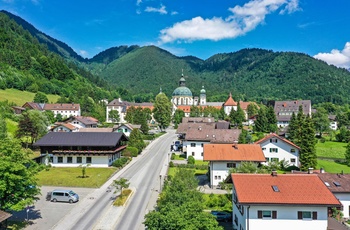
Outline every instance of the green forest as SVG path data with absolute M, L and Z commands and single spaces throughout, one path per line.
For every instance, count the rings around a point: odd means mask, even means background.
M 74 52 L 68 45 L 53 38 L 39 31 L 30 24 L 19 17 L 5 11 L 0 12 L 0 68 L 0 89 L 14 88 L 35 93 L 39 91 L 60 96 L 60 102 L 71 102 L 82 103 L 83 111 L 89 114 L 94 113 L 94 107 L 100 100 L 120 97 L 125 100 L 138 102 L 153 101 L 161 89 L 169 98 L 177 85 L 183 71 L 186 79 L 186 86 L 190 88 L 194 96 L 198 96 L 203 85 L 206 89 L 208 101 L 225 101 L 230 91 L 235 100 L 253 101 L 265 104 L 271 100 L 286 100 L 309 99 L 315 104 L 326 102 L 340 105 L 349 103 L 350 81 L 350 72 L 344 69 L 329 65 L 324 62 L 313 58 L 305 54 L 292 52 L 275 52 L 270 50 L 256 49 L 244 49 L 234 52 L 217 54 L 205 60 L 191 56 L 179 57 L 155 46 L 126 46 L 112 47 L 98 54 L 90 59 L 83 58 Z

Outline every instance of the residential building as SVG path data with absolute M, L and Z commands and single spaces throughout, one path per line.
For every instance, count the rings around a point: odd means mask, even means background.
M 50 132 L 35 143 L 34 146 L 39 147 L 42 158 L 42 163 L 48 163 L 46 158 L 47 154 L 50 158 L 50 165 L 57 167 L 77 167 L 82 164 L 91 164 L 91 167 L 106 167 L 111 166 L 116 159 L 120 158 L 121 152 L 126 146 L 127 137 L 123 133 L 111 132 Z
M 265 156 L 266 161 L 265 164 L 269 162 L 278 162 L 282 160 L 286 161 L 290 166 L 292 165 L 298 167 L 300 167 L 299 155 L 300 149 L 299 147 L 290 141 L 274 133 L 271 133 L 255 143 L 260 145 Z
M 332 130 L 334 130 L 334 131 L 338 129 L 338 123 L 336 117 L 336 115 L 328 115 L 328 118 L 330 122 L 329 128 Z
M 209 161 L 210 185 L 212 188 L 218 186 L 220 182 L 224 181 L 229 175 L 229 170 L 232 168 L 237 168 L 243 162 L 252 162 L 261 163 L 265 161 L 265 157 L 261 149 L 260 145 L 256 144 L 204 144 L 204 154 L 203 161 Z
M 76 116 L 71 116 L 63 121 L 63 122 L 72 124 L 80 129 L 81 128 L 97 128 L 98 126 L 98 121 L 97 119 L 92 117 Z
M 78 132 L 79 130 L 79 128 L 69 123 L 64 123 L 58 122 L 60 123 L 56 123 L 51 129 L 52 132 Z
M 289 122 L 293 113 L 294 112 L 296 116 L 297 114 L 301 105 L 302 107 L 303 113 L 306 115 L 310 115 L 310 117 L 312 112 L 311 109 L 311 101 L 309 100 L 297 100 L 293 101 L 275 101 L 274 106 L 274 110 L 276 115 L 278 127 L 282 128 L 289 125 Z
M 70 117 L 73 116 L 81 116 L 81 113 L 80 104 L 70 103 L 69 104 L 65 103 L 50 104 L 44 103 L 26 102 L 22 107 L 26 109 L 32 109 L 42 111 L 51 111 L 53 112 L 55 117 L 59 114 L 64 118 Z
M 141 128 L 141 125 L 138 125 L 126 123 L 127 124 L 116 125 L 112 128 L 117 132 L 121 132 L 123 133 L 128 137 L 129 137 L 131 132 L 132 132 L 132 130 L 136 128 L 139 129 Z
M 187 154 L 187 158 L 192 155 L 196 160 L 203 160 L 204 145 L 211 143 L 220 143 L 231 144 L 238 143 L 239 136 L 242 130 L 238 129 L 204 129 L 198 128 L 200 129 L 191 129 L 186 132 L 185 140 L 184 138 L 183 143 L 183 151 Z
M 275 230 L 288 229 L 309 229 L 326 230 L 328 225 L 328 212 L 331 207 L 338 207 L 341 205 L 337 198 L 330 192 L 322 181 L 314 174 L 288 174 L 278 175 L 275 171 L 271 175 L 267 174 L 231 174 L 231 180 L 233 184 L 232 196 L 233 204 L 233 229 L 244 230 L 267 229 Z
M 142 109 L 149 108 L 152 112 L 153 108 L 153 103 L 137 103 L 125 101 L 122 101 L 121 98 L 120 98 L 112 100 L 110 103 L 107 104 L 106 109 L 106 122 L 112 123 L 113 122 L 111 118 L 109 116 L 109 112 L 113 110 L 118 111 L 120 120 L 119 121 L 118 123 L 127 123 L 127 121 L 125 120 L 126 112 L 127 114 L 127 109 L 133 106 L 134 107 L 136 108 L 141 107 Z
M 342 210 L 343 216 L 345 219 L 349 219 L 350 215 L 350 174 L 339 173 L 337 174 L 325 173 L 322 171 L 321 173 L 317 174 L 327 187 L 337 198 L 341 203 L 342 205 Z

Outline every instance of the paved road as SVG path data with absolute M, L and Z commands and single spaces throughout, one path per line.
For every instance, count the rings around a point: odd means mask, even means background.
M 168 133 L 154 141 L 135 159 L 126 167 L 120 171 L 102 186 L 91 193 L 88 197 L 81 201 L 79 205 L 73 208 L 60 222 L 55 225 L 53 229 L 72 229 L 76 230 L 103 229 L 140 229 L 144 228 L 142 225 L 144 214 L 155 205 L 158 195 L 157 191 L 160 186 L 159 175 L 165 175 L 166 171 L 165 163 L 167 165 L 169 148 L 170 144 L 176 139 L 175 130 L 168 130 Z M 112 198 L 116 196 L 112 192 L 106 192 L 112 181 L 122 177 L 127 178 L 130 183 L 130 187 L 135 191 L 127 207 L 112 207 Z

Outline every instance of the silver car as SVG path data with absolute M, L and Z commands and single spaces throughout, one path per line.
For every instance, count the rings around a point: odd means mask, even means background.
M 79 197 L 78 194 L 77 194 L 71 190 L 53 190 L 53 191 L 48 193 L 47 201 L 48 200 L 49 200 L 53 202 L 58 202 L 56 201 L 63 202 L 67 202 L 71 203 L 79 201 Z

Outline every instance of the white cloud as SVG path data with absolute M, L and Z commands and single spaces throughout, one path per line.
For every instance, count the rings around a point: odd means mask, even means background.
M 332 64 L 336 66 L 349 69 L 350 67 L 350 42 L 346 42 L 346 43 L 343 50 L 339 51 L 341 50 L 334 49 L 329 53 L 319 53 L 316 55 L 314 55 L 314 58 L 322 60 L 328 63 L 328 64 Z
M 148 7 L 146 7 L 145 12 L 156 12 L 162 14 L 167 14 L 168 12 L 166 11 L 166 7 L 163 5 L 161 5 L 160 8 Z
M 222 39 L 235 38 L 255 29 L 260 24 L 264 22 L 265 16 L 274 12 L 281 8 L 280 14 L 287 13 L 291 13 L 299 9 L 298 6 L 298 0 L 252 0 L 242 6 L 237 6 L 227 9 L 233 14 L 225 19 L 218 17 L 214 17 L 211 19 L 204 19 L 199 16 L 191 19 L 176 23 L 171 27 L 161 30 L 160 40 L 164 43 L 171 42 L 178 40 L 183 41 L 206 40 L 212 40 L 217 41 Z
M 86 58 L 84 57 L 88 57 L 88 52 L 84 50 L 79 50 L 79 54 L 83 57 Z

